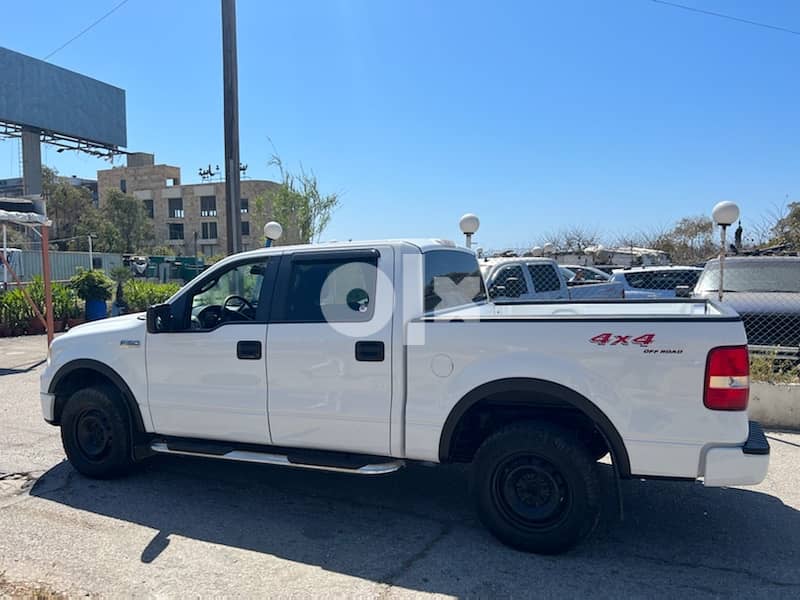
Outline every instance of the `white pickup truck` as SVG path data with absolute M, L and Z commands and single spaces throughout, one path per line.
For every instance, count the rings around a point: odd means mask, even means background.
M 231 256 L 189 282 L 165 304 L 149 308 L 147 314 L 129 315 L 79 326 L 53 341 L 41 379 L 41 402 L 45 420 L 59 426 L 67 457 L 81 474 L 102 479 L 124 473 L 136 462 L 154 454 L 176 454 L 368 475 L 392 472 L 407 462 L 471 464 L 478 515 L 500 540 L 523 550 L 551 553 L 567 550 L 592 531 L 599 517 L 601 489 L 598 459 L 609 453 L 618 478 L 702 479 L 707 486 L 758 484 L 768 471 L 769 445 L 758 424 L 748 421 L 748 354 L 741 318 L 726 307 L 704 300 L 517 303 L 489 302 L 474 253 L 448 242 L 408 240 L 268 248 Z
M 616 281 L 574 281 L 575 274 L 567 268 L 560 266 L 554 259 L 541 257 L 501 257 L 482 259 L 479 264 L 486 283 L 490 298 L 497 300 L 519 301 L 542 300 L 557 300 L 618 299 L 624 297 L 623 285 Z

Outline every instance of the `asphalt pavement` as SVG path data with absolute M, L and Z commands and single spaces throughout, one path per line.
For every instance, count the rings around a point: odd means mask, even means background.
M 566 555 L 547 557 L 519 553 L 496 542 L 478 522 L 468 494 L 468 472 L 465 468 L 412 466 L 391 475 L 373 478 L 189 458 L 161 457 L 149 461 L 128 478 L 97 482 L 78 475 L 64 458 L 57 429 L 41 421 L 37 382 L 45 352 L 44 337 L 0 339 L 0 595 L 25 594 L 112 597 L 400 597 L 449 596 L 475 598 L 526 597 L 705 597 L 800 598 L 800 434 L 769 432 L 772 454 L 769 477 L 762 485 L 750 488 L 706 489 L 700 484 L 653 481 L 623 481 L 624 520 L 618 521 L 609 467 L 603 467 L 609 494 L 601 524 L 592 538 Z

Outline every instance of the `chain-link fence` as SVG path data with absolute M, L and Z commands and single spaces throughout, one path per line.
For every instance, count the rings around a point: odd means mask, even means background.
M 721 281 L 723 289 L 723 303 L 737 311 L 742 317 L 752 354 L 770 355 L 779 359 L 800 359 L 800 256 L 739 256 L 725 258 L 722 275 L 718 259 L 710 261 L 697 284 L 693 296 L 703 298 L 717 299 Z
M 718 260 L 711 260 L 704 266 L 670 266 L 606 269 L 583 265 L 557 265 L 549 259 L 522 257 L 504 257 L 482 261 L 482 268 L 491 298 L 502 301 L 609 299 L 699 298 L 717 300 L 719 295 L 720 267 Z M 800 361 L 800 256 L 730 256 L 725 259 L 723 281 L 723 302 L 742 316 L 751 353 L 766 356 L 773 360 Z

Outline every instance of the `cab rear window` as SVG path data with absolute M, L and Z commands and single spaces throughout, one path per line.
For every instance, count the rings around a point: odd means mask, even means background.
M 485 301 L 487 297 L 484 283 L 480 273 L 478 262 L 474 255 L 464 252 L 449 250 L 434 250 L 424 254 L 424 312 L 438 311 L 467 304 Z

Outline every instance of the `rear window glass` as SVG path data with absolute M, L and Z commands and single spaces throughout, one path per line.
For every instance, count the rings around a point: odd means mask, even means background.
M 632 273 L 625 273 L 625 278 L 631 288 L 640 289 L 673 290 L 680 285 L 687 285 L 694 288 L 700 274 L 700 270 L 670 270 L 668 271 L 647 271 Z
M 464 252 L 443 250 L 434 250 L 424 254 L 424 312 L 437 311 L 486 300 L 486 291 L 475 256 Z
M 725 261 L 724 286 L 726 291 L 741 292 L 788 292 L 795 293 L 800 292 L 800 260 L 795 261 L 771 262 L 758 260 L 753 262 L 739 261 Z M 717 291 L 719 286 L 719 263 L 709 263 L 703 273 L 698 287 L 699 291 Z
M 560 291 L 561 287 L 561 282 L 555 269 L 552 265 L 542 264 L 529 264 L 528 269 L 536 292 Z

